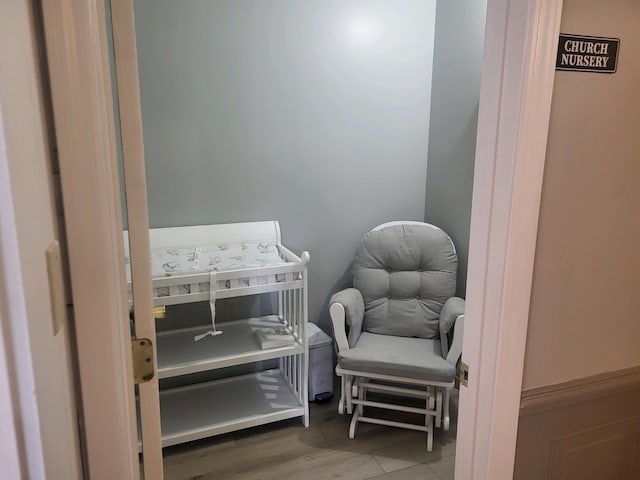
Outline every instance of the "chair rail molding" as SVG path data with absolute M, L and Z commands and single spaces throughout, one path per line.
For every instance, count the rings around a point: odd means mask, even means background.
M 562 0 L 488 0 L 488 6 L 478 126 L 467 287 L 467 303 L 463 361 L 470 366 L 469 387 L 461 389 L 456 466 L 456 479 L 511 479 L 513 473 L 533 268 L 542 182 L 544 168 Z
M 608 478 L 631 479 L 640 478 L 640 367 L 632 367 L 523 391 L 521 403 L 514 479 L 547 478 L 552 480 L 569 478 L 592 479 Z
M 520 404 L 520 416 L 524 416 L 573 405 L 580 403 L 595 401 L 608 396 L 618 395 L 634 390 L 640 390 L 640 367 L 633 367 L 626 369 L 604 373 L 561 383 L 531 389 L 523 391 Z

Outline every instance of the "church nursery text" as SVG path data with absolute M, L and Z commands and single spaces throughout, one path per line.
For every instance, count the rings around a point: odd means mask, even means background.
M 594 67 L 597 68 L 607 68 L 610 58 L 608 55 L 609 47 L 609 43 L 603 42 L 582 41 L 578 40 L 568 39 L 564 41 L 564 51 L 561 55 L 561 60 L 562 66 Z

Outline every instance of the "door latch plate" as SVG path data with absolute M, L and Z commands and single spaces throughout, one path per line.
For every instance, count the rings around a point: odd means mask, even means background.
M 153 345 L 150 339 L 144 338 L 132 339 L 132 355 L 133 363 L 134 383 L 137 384 L 144 383 L 150 381 L 154 376 Z
M 464 386 L 464 387 L 468 387 L 469 374 L 469 367 L 466 363 L 461 361 L 460 364 L 459 371 L 459 375 L 455 377 L 458 383 L 458 384 Z

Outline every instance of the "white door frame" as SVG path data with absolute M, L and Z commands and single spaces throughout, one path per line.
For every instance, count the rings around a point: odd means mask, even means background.
M 27 477 L 23 459 L 25 455 L 23 446 L 20 444 L 18 435 L 23 433 L 21 427 L 15 422 L 18 417 L 15 412 L 12 385 L 14 380 L 14 376 L 9 366 L 9 358 L 5 349 L 4 329 L 0 328 L 0 423 L 3 427 L 0 431 L 0 462 L 3 466 L 3 474 L 7 475 L 7 478 L 23 478 Z M 0 310 L 0 326 L 4 327 L 3 323 L 3 315 Z M 44 471 L 40 456 L 39 468 Z
M 488 0 L 471 231 L 464 360 L 471 366 L 469 389 L 462 389 L 456 472 L 459 479 L 506 479 L 512 477 L 540 196 L 562 0 Z M 61 0 L 43 5 L 60 160 L 78 338 L 88 466 L 91 478 L 138 478 L 135 425 L 124 276 L 120 210 L 103 0 L 84 2 Z M 118 465 L 122 473 L 113 475 Z
M 134 12 L 134 0 L 111 0 L 111 18 L 115 72 L 121 129 L 120 136 L 122 147 L 122 164 L 128 224 L 128 243 L 132 284 L 132 294 L 134 298 L 135 337 L 149 339 L 156 352 L 153 356 L 154 370 L 157 371 L 156 324 L 153 312 L 153 296 L 151 274 L 149 228 L 142 118 L 138 71 L 137 49 Z M 149 381 L 138 385 L 139 427 L 142 444 L 144 477 L 156 480 L 162 480 L 163 474 L 159 387 L 157 375 Z
M 478 129 L 471 224 L 463 361 L 470 366 L 469 388 L 461 388 L 456 465 L 456 477 L 462 479 L 509 479 L 513 473 L 533 270 L 542 184 L 562 5 L 562 0 L 489 0 L 488 5 Z
M 77 341 L 85 448 L 86 476 L 92 480 L 139 479 L 135 402 L 132 367 L 129 318 L 126 291 L 119 182 L 114 128 L 113 105 L 108 55 L 104 0 L 81 1 L 59 0 L 42 2 L 43 17 L 61 177 Z
M 0 105 L 0 361 L 0 442 L 0 464 L 7 478 L 45 477 L 44 459 L 41 442 L 37 401 L 32 393 L 36 388 L 31 356 L 23 281 L 21 275 L 19 246 L 7 153 L 5 145 L 2 112 L 2 105 Z

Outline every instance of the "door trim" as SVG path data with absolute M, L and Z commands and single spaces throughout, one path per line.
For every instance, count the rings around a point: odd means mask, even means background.
M 460 425 L 456 463 L 457 479 L 506 479 L 512 477 L 537 225 L 554 72 L 550 62 L 555 53 L 562 0 L 489 0 L 487 17 L 472 216 L 464 361 L 471 366 L 470 388 L 461 392 Z M 78 319 L 78 339 L 89 465 L 92 478 L 106 478 L 119 463 L 127 473 L 108 478 L 138 478 L 133 397 L 129 374 L 131 370 L 125 296 L 120 204 L 117 182 L 110 83 L 107 56 L 103 0 L 78 3 L 62 0 L 56 6 L 43 4 L 61 166 L 75 305 Z
M 532 279 L 555 67 L 555 61 L 563 0 L 489 0 L 488 7 L 479 113 L 469 255 L 468 292 L 464 340 L 463 361 L 470 366 L 469 388 L 461 389 L 456 462 L 456 479 L 511 479 L 513 473 Z
M 121 130 L 122 156 L 126 208 L 128 221 L 128 243 L 134 302 L 135 328 L 135 337 L 149 339 L 154 350 L 152 361 L 157 372 L 156 326 L 153 311 L 153 298 L 150 253 L 148 210 L 141 107 L 133 0 L 111 0 L 111 9 L 114 58 Z M 151 380 L 138 385 L 139 419 L 145 478 L 162 480 L 163 472 L 160 409 L 159 381 L 156 374 Z
M 57 2 L 42 2 L 43 15 L 62 187 L 69 255 L 72 298 L 74 304 L 86 454 L 87 476 L 93 479 L 139 479 L 135 406 L 125 274 L 119 185 L 115 141 L 112 96 L 108 56 L 104 0 L 84 2 L 61 0 Z
M 3 474 L 10 478 L 45 477 L 44 457 L 41 443 L 38 407 L 36 399 L 32 393 L 36 389 L 28 328 L 28 323 L 20 261 L 20 253 L 6 146 L 4 134 L 3 113 L 0 105 L 0 206 L 0 288 L 0 426 L 0 462 L 3 466 Z

